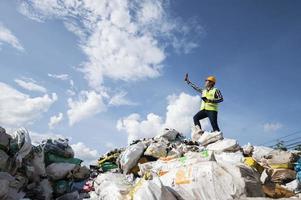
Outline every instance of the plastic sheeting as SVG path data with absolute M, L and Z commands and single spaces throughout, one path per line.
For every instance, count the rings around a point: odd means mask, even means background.
M 202 162 L 198 163 L 188 166 L 174 169 L 160 178 L 165 186 L 169 187 L 183 199 L 196 200 L 202 199 L 211 200 L 220 200 L 237 199 L 241 197 L 245 196 L 246 186 L 246 182 L 242 175 L 241 171 L 239 167 L 235 167 L 231 165 L 227 165 L 221 166 L 215 162 L 210 161 L 208 162 Z M 260 187 L 260 183 L 256 178 L 253 182 Z M 261 193 L 256 196 L 261 196 L 264 194 Z
M 15 156 L 16 164 L 17 167 L 21 167 L 23 158 L 29 154 L 31 150 L 32 146 L 31 141 L 29 134 L 29 132 L 24 128 L 20 128 L 13 134 L 12 139 L 18 145 L 18 149 L 19 149 Z
M 163 130 L 163 133 L 155 137 L 157 138 L 161 137 L 165 138 L 170 141 L 174 141 L 180 133 L 174 129 L 166 128 Z
M 140 172 L 139 172 L 142 177 L 145 173 L 150 172 L 160 175 L 162 175 L 166 173 L 175 168 L 186 166 L 200 162 L 210 161 L 214 160 L 213 152 L 211 151 L 205 150 L 201 152 L 189 152 L 185 154 L 185 156 L 179 158 L 175 158 L 168 160 L 166 159 L 162 160 L 162 159 L 152 162 L 145 163 L 143 164 L 139 164 Z
M 153 179 L 148 181 L 143 179 L 140 179 L 140 180 L 136 185 L 133 192 L 132 197 L 133 200 L 177 200 L 177 199 L 162 183 L 160 179 L 156 177 L 156 178 Z
M 53 163 L 48 166 L 47 165 L 46 172 L 48 176 L 49 176 L 51 180 L 57 180 L 64 179 L 76 166 L 75 164 L 69 163 Z
M 139 159 L 143 153 L 145 148 L 145 146 L 142 142 L 136 144 L 128 146 L 127 148 L 120 156 L 120 164 L 123 171 L 126 174 L 136 165 Z
M 146 150 L 144 153 L 144 155 L 156 157 L 155 158 L 165 157 L 167 154 L 167 145 L 165 143 L 159 142 L 158 143 L 154 143 L 150 144 L 150 145 Z
M 265 158 L 263 157 L 269 154 L 269 153 L 273 151 L 273 149 L 268 147 L 260 146 L 254 146 L 254 151 L 253 149 L 252 157 L 258 162 L 260 162 L 262 158 Z
M 239 151 L 234 153 L 232 152 L 220 152 L 222 153 L 215 152 L 214 155 L 215 160 L 219 163 L 229 163 L 234 165 L 236 164 L 243 163 L 245 158 L 244 157 L 242 153 L 242 152 Z
M 225 138 L 225 139 L 217 141 L 218 142 L 213 143 L 208 145 L 207 148 L 209 150 L 220 152 L 229 151 L 236 151 L 240 148 L 238 143 L 237 140 L 231 139 L 229 139 Z
M 127 180 L 126 176 L 122 174 L 112 173 L 104 173 L 106 174 L 101 174 L 96 178 L 95 183 L 95 191 L 96 195 L 94 195 L 95 197 L 90 199 L 92 199 L 113 200 L 124 200 L 128 194 L 132 186 L 131 183 Z
M 268 165 L 272 165 L 287 164 L 293 162 L 295 157 L 291 152 L 278 150 L 274 150 L 267 154 L 266 156 Z
M 222 133 L 223 132 L 218 132 L 216 131 L 211 133 L 209 132 L 204 132 L 201 136 L 198 141 L 200 144 L 205 146 L 209 144 L 217 141 L 223 138 Z

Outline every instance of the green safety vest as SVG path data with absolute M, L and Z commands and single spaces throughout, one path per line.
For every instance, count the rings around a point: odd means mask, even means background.
M 216 103 L 207 103 L 203 101 L 202 100 L 201 108 L 199 109 L 203 110 L 218 111 L 218 104 Z M 215 99 L 215 95 L 217 88 L 213 88 L 208 91 L 207 89 L 203 89 L 202 92 L 202 97 L 205 97 L 210 100 L 214 100 Z

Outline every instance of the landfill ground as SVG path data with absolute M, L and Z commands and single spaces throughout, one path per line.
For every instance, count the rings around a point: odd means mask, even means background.
M 194 133 L 190 140 L 174 129 L 166 129 L 153 138 L 146 138 L 134 141 L 126 147 L 118 149 L 113 149 L 100 157 L 96 164 L 88 167 L 82 165 L 82 160 L 75 157 L 73 150 L 68 143 L 68 139 L 54 139 L 50 138 L 37 145 L 31 144 L 30 134 L 28 130 L 22 128 L 12 133 L 7 133 L 5 129 L 0 127 L 0 170 L 0 200 L 7 200 L 29 199 L 36 200 L 42 199 L 71 200 L 77 199 L 106 200 L 132 199 L 137 200 L 157 200 L 161 199 L 172 200 L 189 200 L 196 199 L 217 200 L 238 199 L 242 200 L 287 199 L 299 199 L 300 194 L 301 163 L 300 152 L 272 149 L 268 147 L 248 145 L 240 146 L 236 140 L 224 138 L 222 132 L 206 132 L 202 135 Z

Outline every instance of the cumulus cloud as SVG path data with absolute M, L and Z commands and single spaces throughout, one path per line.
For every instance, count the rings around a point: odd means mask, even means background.
M 15 35 L 7 28 L 0 22 L 0 48 L 3 43 L 6 43 L 10 45 L 20 51 L 24 51 L 24 49 L 23 47 Z
M 46 88 L 42 86 L 37 84 L 34 80 L 28 79 L 30 80 L 15 79 L 14 81 L 21 87 L 24 89 L 31 91 L 35 91 L 45 93 L 47 92 L 47 89 Z
M 188 133 L 190 130 L 192 123 L 192 118 L 195 113 L 199 110 L 200 104 L 200 97 L 198 96 L 191 96 L 185 93 L 181 93 L 180 95 L 171 95 L 167 97 L 168 103 L 167 109 L 166 116 L 165 126 L 174 128 L 179 131 L 184 133 Z
M 75 157 L 82 159 L 86 164 L 95 164 L 99 157 L 99 154 L 97 150 L 94 150 L 88 147 L 83 143 L 81 142 L 77 142 L 79 143 L 73 144 L 71 146 L 75 153 Z
M 59 113 L 56 117 L 55 115 L 51 117 L 49 122 L 48 125 L 50 129 L 52 129 L 63 120 L 63 113 Z
M 185 53 L 197 46 L 197 42 L 188 40 L 187 33 L 196 31 L 196 35 L 200 35 L 197 24 L 189 28 L 185 23 L 180 23 L 180 20 L 171 18 L 168 12 L 169 6 L 168 1 L 154 0 L 110 0 L 96 1 L 86 0 L 82 1 L 76 0 L 27 0 L 21 2 L 19 9 L 21 13 L 30 18 L 39 21 L 44 21 L 48 19 L 55 18 L 62 19 L 67 29 L 79 37 L 80 41 L 80 47 L 87 57 L 86 62 L 82 63 L 80 70 L 84 73 L 89 85 L 94 89 L 98 89 L 102 85 L 105 77 L 117 80 L 131 81 L 158 77 L 161 73 L 162 63 L 166 57 L 166 46 L 170 45 L 178 49 L 184 48 Z
M 125 131 L 128 135 L 128 141 L 129 143 L 133 140 L 146 137 L 146 138 L 155 136 L 161 132 L 165 128 L 173 128 L 185 134 L 189 134 L 191 130 L 193 123 L 192 119 L 194 114 L 199 110 L 200 102 L 200 96 L 192 96 L 185 93 L 182 93 L 178 95 L 171 95 L 167 97 L 168 104 L 165 118 L 165 122 L 161 116 L 151 113 L 147 115 L 146 119 L 143 120 L 140 114 L 134 113 L 126 117 L 122 118 L 117 121 L 117 129 L 120 131 Z M 204 130 L 211 130 L 208 119 L 203 119 L 205 120 L 201 120 L 201 125 Z
M 135 113 L 117 121 L 117 128 L 119 131 L 123 130 L 127 132 L 128 136 L 128 140 L 129 144 L 133 140 L 145 137 L 147 138 L 156 135 L 161 131 L 162 127 L 162 118 L 159 116 L 152 113 L 148 114 L 145 120 L 142 120 L 140 115 L 136 113 Z
M 82 91 L 80 92 L 78 100 L 75 100 L 71 98 L 68 99 L 68 103 L 69 109 L 67 113 L 69 120 L 69 125 L 71 126 L 80 121 L 84 119 L 92 116 L 102 111 L 106 111 L 106 106 L 103 101 L 103 97 L 102 94 L 97 93 L 94 91 Z
M 36 97 L 32 97 L 19 91 L 4 83 L 0 82 L 0 111 L 1 109 L 0 116 L 0 124 L 10 127 L 16 127 L 21 126 L 32 123 L 40 117 L 42 113 L 46 113 L 53 103 L 57 101 L 57 97 L 56 93 L 52 93 L 52 95 L 45 94 L 44 96 Z
M 275 123 L 266 123 L 263 125 L 264 131 L 265 132 L 266 132 L 270 133 L 275 132 L 282 128 L 283 126 L 281 123 L 277 122 Z

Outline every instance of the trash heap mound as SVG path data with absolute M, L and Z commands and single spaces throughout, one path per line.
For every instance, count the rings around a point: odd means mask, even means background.
M 206 132 L 202 135 L 192 135 L 193 140 L 189 140 L 177 131 L 173 129 L 165 129 L 162 133 L 153 138 L 133 141 L 127 148 L 115 149 L 100 157 L 97 166 L 89 166 L 93 178 L 87 183 L 90 187 L 90 200 L 115 200 L 124 199 L 143 200 L 197 200 L 201 199 L 212 200 L 249 199 L 253 197 L 260 197 L 259 199 L 299 197 L 301 176 L 301 159 L 297 152 L 276 150 L 266 147 L 248 145 L 241 147 L 236 140 L 224 138 L 221 132 Z
M 49 139 L 36 146 L 32 145 L 30 136 L 28 131 L 23 128 L 19 129 L 11 135 L 7 134 L 5 129 L 0 126 L 0 200 L 17 200 L 25 198 L 35 200 L 47 200 L 56 199 L 60 200 L 75 199 L 82 199 L 89 194 L 84 192 L 85 183 L 90 176 L 90 171 L 86 166 L 81 166 L 82 160 L 74 157 L 74 151 L 68 143 L 68 139 Z
M 75 158 L 73 150 L 66 139 L 48 139 L 37 145 L 32 145 L 28 130 L 20 129 L 10 135 L 0 126 L 0 200 L 53 200 L 78 200 L 82 199 L 101 200 L 195 200 L 203 199 L 214 200 L 248 199 L 295 198 L 301 197 L 301 163 L 300 152 L 296 152 L 277 150 L 262 146 L 253 146 L 249 144 L 241 147 L 236 140 L 224 138 L 221 132 L 205 133 L 201 135 L 192 135 L 192 140 L 187 139 L 180 133 L 173 129 L 166 129 L 156 137 L 134 141 L 125 148 L 115 149 L 101 156 L 98 161 L 98 165 L 90 165 L 90 169 L 81 165 L 82 160 Z

